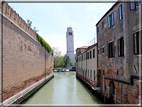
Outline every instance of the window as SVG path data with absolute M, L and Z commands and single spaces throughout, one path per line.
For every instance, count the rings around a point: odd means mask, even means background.
M 89 51 L 88 53 L 88 60 L 89 58 Z
M 108 28 L 111 28 L 114 24 L 114 14 L 113 13 L 109 15 L 108 18 Z
M 90 70 L 90 79 L 92 79 L 92 70 Z
M 142 3 L 142 0 L 131 0 L 130 5 L 130 10 L 135 10 L 139 8 Z
M 118 55 L 120 56 L 124 56 L 124 41 L 122 36 L 118 41 Z
M 114 57 L 114 42 L 110 42 L 108 45 L 108 57 L 110 58 Z
M 89 59 L 89 52 L 87 52 L 86 55 L 86 59 Z
M 89 69 L 88 71 L 88 79 L 89 77 Z
M 95 69 L 94 71 L 94 82 L 95 80 Z
M 81 54 L 81 50 L 79 50 L 79 54 Z
M 82 62 L 83 60 L 83 54 L 82 56 Z
M 141 33 L 139 32 L 134 33 L 133 36 L 134 40 L 133 38 L 134 42 L 133 41 L 134 44 L 134 53 L 135 55 L 140 54 L 142 54 L 142 34 L 142 30 Z M 139 49 L 140 47 L 141 49 Z
M 119 19 L 121 22 L 122 18 L 122 5 L 120 5 L 119 8 Z
M 93 49 L 93 58 L 95 58 L 95 49 Z
M 102 21 L 102 30 L 104 27 L 104 23 Z
M 104 53 L 104 46 L 102 49 L 102 53 Z
M 69 35 L 72 35 L 72 32 L 69 32 Z
M 92 51 L 90 51 L 90 60 L 92 57 Z

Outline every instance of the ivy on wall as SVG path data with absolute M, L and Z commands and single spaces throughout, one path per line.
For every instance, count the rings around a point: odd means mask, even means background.
M 38 41 L 47 51 L 52 53 L 52 57 L 54 55 L 54 51 L 53 50 L 47 42 L 37 33 L 36 32 Z

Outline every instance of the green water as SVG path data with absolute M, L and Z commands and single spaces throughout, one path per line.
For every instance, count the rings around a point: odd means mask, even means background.
M 103 103 L 99 101 L 96 96 L 92 95 L 92 93 L 76 78 L 76 72 L 68 71 L 70 72 L 60 72 L 54 73 L 54 78 L 51 80 L 45 85 L 36 93 L 24 104 L 55 104 L 59 105 L 62 104 L 70 104 L 68 105 L 77 104 L 101 104 Z

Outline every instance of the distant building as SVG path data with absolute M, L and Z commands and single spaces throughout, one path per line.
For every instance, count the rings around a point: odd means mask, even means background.
M 87 50 L 89 46 L 83 46 L 76 49 L 76 56 L 77 56 L 82 53 L 86 51 Z
M 97 44 L 97 43 L 90 46 L 84 46 L 76 49 L 76 53 L 78 53 L 78 55 L 76 59 L 76 72 L 77 76 L 78 76 L 84 81 L 87 83 L 88 83 L 89 86 L 93 88 L 92 89 L 96 90 L 97 88 L 97 91 L 100 87 L 100 77 L 97 76 Z M 78 52 L 79 50 L 79 54 Z
M 74 62 L 73 63 L 74 66 L 75 57 L 74 59 L 74 37 L 72 29 L 72 27 L 68 27 L 67 29 L 66 36 L 67 50 L 67 54 L 69 57 L 70 61 Z

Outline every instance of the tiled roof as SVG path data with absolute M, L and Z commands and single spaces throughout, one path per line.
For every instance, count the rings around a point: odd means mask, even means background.
M 83 47 L 78 47 L 81 48 L 88 48 L 90 46 L 81 46 Z

